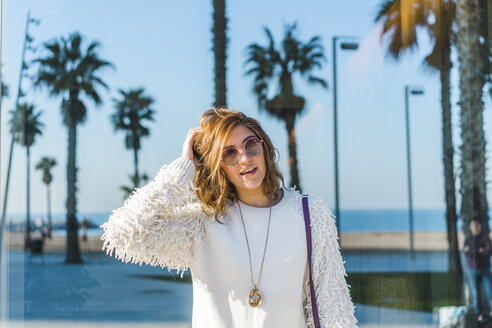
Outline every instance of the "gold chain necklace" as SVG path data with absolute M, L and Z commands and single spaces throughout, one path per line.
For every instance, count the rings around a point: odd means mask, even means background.
M 240 205 L 240 201 L 238 201 L 238 206 L 243 226 L 247 244 L 249 257 L 251 281 L 253 285 L 253 289 L 249 293 L 248 301 L 251 307 L 259 307 L 262 302 L 262 295 L 258 287 L 260 283 L 262 274 L 263 265 L 265 258 L 266 251 L 268 240 L 270 225 L 271 217 L 271 213 L 272 209 L 270 205 L 269 210 L 269 220 L 267 233 L 262 262 L 259 279 L 257 285 L 253 281 L 253 275 L 251 257 L 250 249 L 244 221 L 241 210 Z M 268 204 L 270 204 L 270 200 Z

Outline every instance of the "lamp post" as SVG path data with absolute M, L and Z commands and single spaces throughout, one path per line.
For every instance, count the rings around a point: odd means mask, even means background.
M 405 87 L 405 110 L 406 132 L 407 160 L 408 191 L 409 212 L 410 250 L 410 254 L 411 258 L 415 258 L 414 243 L 414 232 L 413 211 L 412 188 L 411 168 L 410 151 L 410 138 L 409 115 L 409 95 L 424 95 L 424 90 L 417 88 L 413 88 L 407 85 Z
M 337 72 L 336 57 L 337 41 L 343 39 L 354 39 L 354 37 L 334 36 L 332 39 L 333 61 L 333 91 L 334 109 L 333 113 L 334 117 L 334 157 L 335 179 L 335 203 L 336 225 L 338 233 L 340 235 L 340 218 L 339 195 L 339 184 L 338 161 L 338 136 L 337 113 Z M 342 42 L 340 45 L 342 50 L 356 50 L 358 47 L 358 43 L 354 42 Z
M 29 28 L 30 24 L 40 25 L 40 20 L 38 19 L 31 18 L 29 10 L 27 18 L 25 31 L 24 42 L 21 59 L 21 65 L 20 74 L 18 82 L 18 89 L 16 101 L 14 111 L 15 109 L 15 113 L 13 119 L 16 123 L 18 115 L 18 110 L 20 98 L 24 97 L 26 95 L 22 90 L 22 80 L 25 76 L 24 71 L 29 68 L 25 60 L 26 49 L 27 50 L 35 51 L 34 47 L 32 46 L 33 38 L 29 34 Z M 8 194 L 10 177 L 10 173 L 13 155 L 14 144 L 17 125 L 18 124 L 14 124 L 14 128 L 11 133 L 12 135 L 11 139 L 6 181 L 2 213 L 0 224 L 0 263 L 3 249 L 3 234 L 5 226 Z M 30 227 L 26 225 L 26 229 Z
M 7 175 L 5 187 L 4 199 L 2 213 L 0 221 L 0 263 L 1 267 L 0 274 L 0 321 L 3 321 L 8 318 L 9 309 L 8 294 L 9 296 L 8 273 L 8 252 L 6 252 L 7 261 L 2 261 L 2 254 L 5 250 L 3 247 L 3 235 L 6 225 L 5 226 L 7 203 L 7 199 L 11 166 L 12 161 L 14 141 L 17 124 L 14 124 L 14 131 L 12 131 L 12 136 L 10 146 L 10 150 L 8 162 Z M 22 80 L 25 76 L 24 71 L 29 68 L 25 62 L 25 56 L 26 50 L 34 51 L 35 48 L 32 45 L 33 39 L 29 34 L 29 25 L 32 24 L 39 25 L 41 20 L 37 19 L 31 18 L 29 10 L 27 17 L 21 61 L 21 65 L 20 74 L 18 82 L 18 91 L 14 111 L 15 109 L 14 123 L 17 119 L 18 111 L 20 98 L 21 98 L 25 95 L 22 91 Z

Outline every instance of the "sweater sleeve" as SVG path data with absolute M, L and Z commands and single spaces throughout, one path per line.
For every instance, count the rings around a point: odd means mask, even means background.
M 346 273 L 343 260 L 340 251 L 337 232 L 335 224 L 334 216 L 324 200 L 318 200 L 310 201 L 311 225 L 313 249 L 312 266 L 312 272 L 321 327 L 340 328 L 352 328 L 357 327 L 357 321 L 354 314 L 355 310 L 350 295 L 349 287 L 346 282 Z M 309 278 L 304 283 L 305 307 L 305 311 L 308 315 L 308 327 L 312 326 L 312 311 L 310 301 Z
M 152 181 L 143 187 L 137 188 L 129 198 L 125 201 L 123 206 L 113 211 L 107 222 L 100 226 L 104 231 L 101 237 L 103 241 L 103 249 L 109 255 L 128 263 L 148 264 L 152 266 L 166 267 L 170 270 L 175 269 L 182 271 L 181 276 L 190 267 L 193 246 L 204 233 L 204 216 L 199 202 L 193 191 L 194 186 L 192 180 L 195 173 L 195 167 L 191 160 L 181 157 L 168 165 L 164 165 Z

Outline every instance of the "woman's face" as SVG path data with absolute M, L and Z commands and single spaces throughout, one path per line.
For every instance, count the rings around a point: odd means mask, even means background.
M 228 147 L 232 147 L 239 151 L 237 164 L 233 165 L 227 165 L 221 159 L 221 166 L 224 170 L 229 180 L 235 186 L 238 193 L 255 191 L 262 192 L 261 187 L 264 178 L 266 174 L 266 169 L 263 146 L 261 146 L 261 150 L 257 155 L 249 156 L 243 148 L 246 140 L 251 137 L 257 137 L 251 130 L 243 126 L 236 126 L 231 132 L 225 142 L 224 150 L 227 151 Z
M 481 230 L 481 224 L 477 221 L 471 221 L 470 224 L 470 230 L 472 234 L 472 235 L 476 236 L 480 234 Z

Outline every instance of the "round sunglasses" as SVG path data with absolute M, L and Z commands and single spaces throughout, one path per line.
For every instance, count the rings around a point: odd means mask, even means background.
M 244 150 L 248 156 L 255 156 L 259 154 L 262 150 L 262 144 L 263 140 L 261 140 L 255 137 L 250 137 L 243 142 L 243 148 L 237 149 L 234 147 L 229 147 L 224 150 L 222 154 L 222 161 L 227 165 L 232 166 L 236 165 L 239 161 L 239 154 L 240 150 Z

